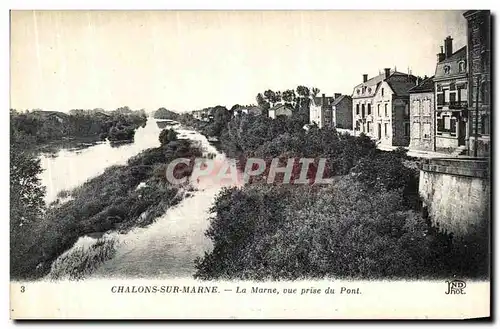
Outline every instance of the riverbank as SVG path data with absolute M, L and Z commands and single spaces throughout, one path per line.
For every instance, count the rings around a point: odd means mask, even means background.
M 70 191 L 63 192 L 60 196 L 68 200 L 63 203 L 57 202 L 47 209 L 41 220 L 24 229 L 31 234 L 18 236 L 17 247 L 10 250 L 13 254 L 11 266 L 12 279 L 38 279 L 45 276 L 50 271 L 52 263 L 82 236 L 98 236 L 111 231 L 124 233 L 135 227 L 143 227 L 149 225 L 171 207 L 179 203 L 189 192 L 190 186 L 173 186 L 166 180 L 165 173 L 166 166 L 171 160 L 181 157 L 201 157 L 202 152 L 197 143 L 186 140 L 178 140 L 159 147 L 146 150 L 128 160 L 127 164 L 109 167 L 100 175 L 89 180 L 82 185 Z M 104 248 L 98 254 L 87 258 L 90 262 L 105 259 L 113 254 L 108 250 L 103 253 L 110 244 L 104 241 Z M 68 273 L 79 272 L 79 268 L 87 266 L 80 261 L 73 264 L 76 268 L 68 268 Z M 191 171 L 187 170 L 182 175 L 188 177 Z
M 339 133 L 332 129 L 315 129 L 305 132 L 299 119 L 289 118 L 272 119 L 247 115 L 211 122 L 205 131 L 214 131 L 229 156 L 238 155 L 242 158 L 325 158 L 327 162 L 327 178 L 333 178 L 335 183 L 325 186 L 278 184 L 269 184 L 259 179 L 242 187 L 226 190 L 217 197 L 207 235 L 213 242 L 213 250 L 197 260 L 195 277 L 207 280 L 221 279 L 230 280 L 285 280 L 331 278 L 364 279 L 441 279 L 455 276 L 480 279 L 488 276 L 488 246 L 487 232 L 458 239 L 442 233 L 430 225 L 422 214 L 421 203 L 418 191 L 419 171 L 404 150 L 398 149 L 391 152 L 377 150 L 376 145 L 366 136 L 356 137 Z

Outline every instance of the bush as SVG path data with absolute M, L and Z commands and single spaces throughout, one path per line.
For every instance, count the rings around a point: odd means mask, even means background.
M 207 233 L 214 245 L 213 250 L 197 260 L 195 277 L 203 279 L 249 279 L 254 280 L 316 278 L 327 277 L 357 279 L 419 279 L 471 274 L 470 267 L 461 267 L 458 262 L 471 262 L 463 258 L 465 253 L 456 248 L 449 249 L 446 237 L 431 232 L 424 219 L 416 212 L 405 208 L 399 190 L 375 190 L 350 177 L 344 177 L 335 185 L 322 188 L 316 191 L 312 187 L 249 185 L 241 189 L 227 189 L 219 195 L 213 209 L 215 213 Z M 475 270 L 472 274 L 476 275 L 483 270 Z M 484 260 L 484 254 L 479 259 Z
M 166 129 L 162 130 L 159 136 L 159 140 L 161 145 L 166 145 L 171 142 L 177 140 L 178 133 L 173 129 Z

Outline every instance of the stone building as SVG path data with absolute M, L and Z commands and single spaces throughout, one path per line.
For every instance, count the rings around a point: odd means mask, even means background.
M 336 94 L 331 106 L 332 108 L 332 123 L 334 127 L 342 129 L 348 129 L 352 130 L 353 126 L 352 105 L 352 100 L 351 96 L 338 94 Z
M 435 130 L 434 119 L 435 113 L 434 108 L 435 104 L 434 100 L 435 96 L 433 76 L 429 78 L 426 78 L 417 85 L 409 90 L 410 98 L 410 123 L 411 127 L 410 142 L 410 149 L 424 150 L 431 151 L 435 151 Z
M 285 116 L 289 117 L 292 116 L 293 112 L 293 108 L 291 105 L 284 103 L 286 104 L 280 104 L 276 105 L 270 109 L 269 110 L 268 114 L 270 118 L 274 119 L 278 117 L 279 116 Z
M 331 102 L 333 101 L 333 97 L 327 97 L 323 93 L 321 97 L 310 96 L 309 116 L 310 124 L 316 124 L 319 128 L 328 127 L 332 126 L 332 111 Z
M 437 151 L 448 151 L 458 155 L 466 150 L 469 137 L 469 131 L 467 123 L 468 93 L 467 62 L 467 50 L 465 46 L 453 53 L 453 48 L 452 39 L 449 35 L 444 42 L 444 54 L 442 46 L 438 58 L 434 78 L 436 98 L 436 140 L 435 142 Z
M 490 71 L 491 69 L 491 44 L 490 11 L 486 10 L 471 10 L 464 13 L 463 15 L 467 21 L 467 42 L 468 82 L 470 89 L 468 96 L 468 110 L 470 138 L 469 147 L 469 151 L 470 155 L 475 155 L 482 156 L 490 154 L 491 101 L 490 97 L 491 83 Z M 477 153 L 473 150 L 477 149 Z
M 363 82 L 355 87 L 353 91 L 352 98 L 353 132 L 356 136 L 363 133 L 380 142 L 380 144 L 390 146 L 408 146 L 410 139 L 409 91 L 415 85 L 417 78 L 411 74 L 392 71 L 387 67 L 383 73 L 373 78 L 369 79 L 367 74 L 363 74 Z

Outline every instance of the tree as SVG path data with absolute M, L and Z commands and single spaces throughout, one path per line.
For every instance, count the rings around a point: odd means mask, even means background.
M 159 140 L 162 146 L 166 145 L 171 142 L 177 140 L 178 133 L 174 130 L 171 127 L 170 129 L 166 129 L 162 130 L 159 136 Z
M 295 101 L 296 95 L 295 96 L 295 91 L 292 89 L 287 89 L 289 90 L 285 90 L 282 94 L 282 98 L 284 102 L 292 105 L 293 106 Z
M 320 91 L 318 88 L 314 87 L 313 87 L 311 91 L 312 95 L 315 97 L 317 96 Z
M 31 153 L 11 145 L 10 156 L 10 199 L 11 231 L 17 229 L 21 226 L 37 221 L 43 213 L 45 206 L 44 195 L 45 197 L 45 188 L 41 183 L 39 176 L 42 172 L 41 163 L 40 159 L 36 157 Z
M 271 107 L 274 106 L 275 101 L 276 97 L 276 93 L 274 91 L 270 90 L 266 90 L 264 93 L 264 96 L 267 101 L 271 104 Z
M 308 87 L 300 85 L 296 89 L 298 96 L 304 98 L 310 96 L 310 91 Z
M 256 97 L 256 99 L 258 106 L 262 108 L 264 112 L 266 112 L 270 109 L 270 105 L 269 103 L 264 97 L 262 93 L 258 93 L 258 94 Z

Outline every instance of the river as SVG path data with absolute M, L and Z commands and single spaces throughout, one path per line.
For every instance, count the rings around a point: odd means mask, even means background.
M 192 277 L 195 271 L 194 263 L 195 257 L 202 256 L 211 249 L 211 241 L 204 235 L 209 224 L 210 210 L 216 196 L 223 186 L 235 185 L 229 181 L 221 183 L 214 177 L 207 177 L 194 184 L 195 189 L 190 196 L 186 197 L 176 206 L 171 208 L 152 224 L 144 228 L 136 228 L 125 234 L 113 232 L 105 234 L 100 240 L 113 240 L 114 255 L 91 271 L 85 278 L 167 278 Z M 127 159 L 145 149 L 159 145 L 158 136 L 160 130 L 155 120 L 149 119 L 146 127 L 137 129 L 135 143 L 114 148 L 107 143 L 99 144 L 80 151 L 70 150 L 60 151 L 55 158 L 46 157 L 42 160 L 43 166 L 49 170 L 45 171 L 42 180 L 47 186 L 49 196 L 48 201 L 54 201 L 59 191 L 70 189 L 82 184 L 86 180 L 103 172 L 106 167 L 116 164 L 125 164 Z M 65 253 L 53 264 L 51 274 L 57 271 L 57 277 L 62 278 L 60 271 L 69 265 L 62 264 L 67 255 L 73 253 L 79 254 L 95 245 L 98 239 L 86 236 L 79 239 L 72 248 Z M 199 141 L 205 153 L 212 153 L 216 155 L 214 160 L 220 163 L 226 160 L 225 155 L 220 152 L 202 135 L 192 130 L 176 126 L 180 138 L 187 138 Z

